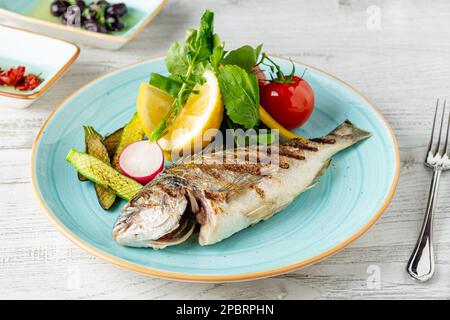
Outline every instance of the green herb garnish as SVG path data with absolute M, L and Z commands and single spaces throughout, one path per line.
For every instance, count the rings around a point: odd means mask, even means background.
M 159 74 L 153 73 L 151 75 L 149 84 L 154 86 L 158 88 L 167 93 L 173 97 L 176 98 L 178 94 L 181 89 L 183 83 L 179 81 Z
M 204 71 L 208 69 L 214 71 L 218 79 L 220 89 L 228 118 L 233 123 L 248 129 L 255 128 L 259 123 L 259 94 L 258 81 L 255 75 L 254 67 L 263 61 L 258 61 L 260 56 L 262 44 L 254 48 L 248 44 L 231 51 L 225 51 L 224 44 L 218 35 L 214 34 L 213 27 L 214 14 L 208 10 L 202 16 L 199 28 L 188 30 L 183 44 L 176 42 L 171 46 L 165 60 L 167 69 L 170 73 L 169 77 L 157 74 L 151 74 L 150 84 L 170 94 L 174 99 L 172 106 L 149 138 L 154 141 L 164 135 L 185 104 L 190 94 L 195 94 L 194 86 L 203 84 L 205 80 L 203 76 Z
M 245 70 L 235 65 L 226 65 L 219 68 L 219 73 L 218 78 L 224 104 L 226 105 L 226 111 L 228 116 L 234 123 L 242 125 L 247 129 L 254 128 L 259 122 L 259 90 L 257 78 L 252 74 L 247 73 Z
M 152 134 L 150 138 L 153 142 L 157 140 L 166 133 L 170 125 L 171 125 L 192 92 L 196 84 L 203 84 L 205 80 L 202 75 L 206 64 L 213 52 L 214 41 L 213 26 L 214 14 L 208 10 L 203 14 L 198 30 L 188 30 L 186 39 L 183 46 L 177 42 L 172 45 L 166 57 L 166 65 L 171 74 L 177 77 L 182 84 L 169 111 L 168 112 Z

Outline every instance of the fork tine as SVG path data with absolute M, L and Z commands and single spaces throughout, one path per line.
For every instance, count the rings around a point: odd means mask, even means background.
M 445 110 L 446 106 L 445 105 L 445 100 L 444 102 L 443 109 L 440 123 L 439 134 L 437 143 L 435 149 L 434 155 L 440 154 L 439 153 L 441 140 L 442 132 L 443 123 L 445 115 Z
M 428 156 L 428 155 L 431 151 L 433 143 L 433 140 L 435 127 L 437 115 L 439 103 L 439 99 L 438 97 L 436 104 L 434 118 L 432 126 L 431 135 L 428 148 L 426 155 L 426 160 Z
M 447 153 L 448 147 L 448 143 L 450 124 L 450 114 L 449 112 L 447 123 L 446 137 L 444 147 L 443 155 L 447 155 L 448 157 Z M 445 102 L 444 103 L 445 105 Z

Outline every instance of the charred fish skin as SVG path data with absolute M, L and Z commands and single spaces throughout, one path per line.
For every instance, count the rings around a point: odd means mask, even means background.
M 119 245 L 138 247 L 152 247 L 156 249 L 164 248 L 168 245 L 166 240 L 164 245 L 155 241 L 173 232 L 180 226 L 181 217 L 186 211 L 188 204 L 185 194 L 185 182 L 178 177 L 164 175 L 155 183 L 151 183 L 143 188 L 123 209 L 115 224 L 113 231 L 113 237 Z
M 255 186 L 230 197 L 225 201 L 215 203 L 216 211 L 207 218 L 208 223 L 202 225 L 200 230 L 199 245 L 211 245 L 223 240 L 240 231 L 263 220 L 268 219 L 291 203 L 297 196 L 317 183 L 320 176 L 324 174 L 329 165 L 331 156 L 361 141 L 370 137 L 371 134 L 356 127 L 347 120 L 329 134 L 323 137 L 305 142 L 297 139 L 290 140 L 280 145 L 280 164 L 286 163 L 275 174 L 269 177 L 262 177 Z
M 325 172 L 333 155 L 370 136 L 370 133 L 357 128 L 347 121 L 326 136 L 306 141 L 297 139 L 290 140 L 277 146 L 268 147 L 279 154 L 279 163 L 275 166 L 276 170 L 263 173 L 265 169 L 275 167 L 266 163 L 266 154 L 255 148 L 228 150 L 202 155 L 198 158 L 186 159 L 167 168 L 153 181 L 147 185 L 125 206 L 114 227 L 113 237 L 121 245 L 136 247 L 150 247 L 156 249 L 178 244 L 189 238 L 193 232 L 195 225 L 187 216 L 194 218 L 200 226 L 199 245 L 212 245 L 252 225 L 269 218 L 292 202 L 300 193 L 314 186 Z

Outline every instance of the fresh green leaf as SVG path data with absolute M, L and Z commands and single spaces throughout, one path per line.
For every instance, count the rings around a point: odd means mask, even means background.
M 222 64 L 227 65 L 237 65 L 249 73 L 257 63 L 258 58 L 262 47 L 260 44 L 256 49 L 248 45 L 245 45 L 237 49 L 228 52 L 221 62 Z
M 188 68 L 189 63 L 186 58 L 184 47 L 177 42 L 175 42 L 170 47 L 165 59 L 166 66 L 169 72 L 174 75 L 185 74 Z
M 195 54 L 196 50 L 196 46 L 197 30 L 195 29 L 187 29 L 186 34 L 184 46 L 184 54 L 186 58 L 187 64 L 189 64 L 192 60 Z
M 195 47 L 196 55 L 196 60 L 199 62 L 206 60 L 211 56 L 214 44 L 214 25 L 213 27 L 214 19 L 214 14 L 210 10 L 206 10 L 201 19 L 200 24 L 198 31 L 196 35 Z
M 241 125 L 247 129 L 254 128 L 259 122 L 259 91 L 257 78 L 253 74 L 249 74 L 243 69 L 235 65 L 226 65 L 220 68 L 218 78 L 223 101 L 226 107 L 227 114 L 234 123 Z
M 259 55 L 260 56 L 263 45 L 264 44 L 262 44 L 258 45 L 255 49 L 255 55 L 258 60 Z
M 175 98 L 178 94 L 182 86 L 182 83 L 176 80 L 159 74 L 153 73 L 151 73 L 150 81 L 150 85 L 152 85 L 165 92 Z
M 205 67 L 209 62 L 210 57 L 213 52 L 214 40 L 213 27 L 214 15 L 211 11 L 206 10 L 201 19 L 198 30 L 188 30 L 184 45 L 182 46 L 178 43 L 174 43 L 170 48 L 166 58 L 166 64 L 167 68 L 173 77 L 177 77 L 182 83 L 180 90 L 179 90 L 169 111 L 160 122 L 150 138 L 153 141 L 157 140 L 164 135 L 177 116 L 197 84 L 202 84 L 205 80 L 202 75 Z
M 217 71 L 219 64 L 219 63 L 222 59 L 225 53 L 224 48 L 224 44 L 221 40 L 219 36 L 220 35 L 215 34 L 214 37 L 214 42 L 213 52 L 210 58 L 210 62 L 213 69 Z

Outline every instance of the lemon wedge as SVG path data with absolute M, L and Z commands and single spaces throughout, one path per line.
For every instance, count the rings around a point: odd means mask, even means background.
M 223 117 L 223 105 L 217 78 L 212 71 L 206 71 L 203 75 L 207 81 L 202 85 L 197 84 L 194 90 L 199 93 L 192 93 L 189 97 L 185 105 L 164 136 L 159 139 L 158 143 L 166 154 L 170 152 L 184 150 L 194 150 L 205 146 L 211 141 L 221 124 Z M 144 131 L 148 138 L 169 110 L 173 102 L 173 97 L 161 90 L 147 83 L 142 83 L 139 92 L 137 100 L 137 111 L 142 123 Z

